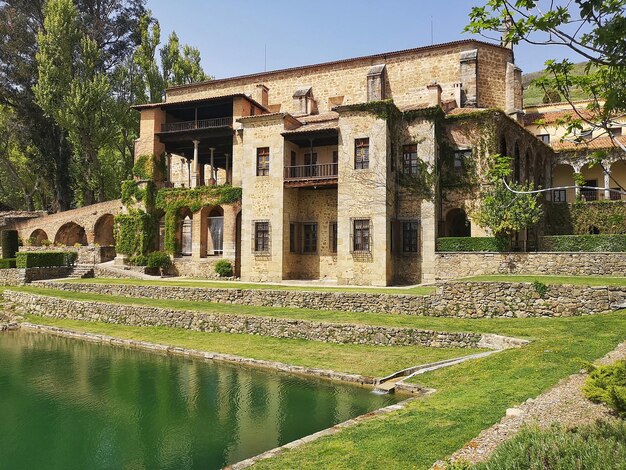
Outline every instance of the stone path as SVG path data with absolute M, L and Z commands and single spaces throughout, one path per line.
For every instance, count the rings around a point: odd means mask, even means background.
M 581 389 L 587 377 L 587 373 L 578 373 L 565 378 L 553 388 L 535 399 L 529 399 L 517 408 L 508 409 L 506 415 L 500 422 L 485 430 L 459 450 L 450 456 L 448 462 L 465 461 L 472 463 L 484 462 L 488 459 L 499 444 L 511 438 L 525 425 L 538 425 L 541 429 L 557 423 L 566 427 L 572 427 L 592 423 L 600 419 L 612 419 L 611 415 L 605 406 L 593 403 L 584 397 Z M 596 362 L 599 364 L 609 364 L 620 359 L 626 359 L 626 342 L 621 344 L 615 349 Z M 446 468 L 446 462 L 438 461 L 432 466 L 433 470 Z

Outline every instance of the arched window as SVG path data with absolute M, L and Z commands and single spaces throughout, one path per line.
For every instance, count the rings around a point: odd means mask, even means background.
M 192 253 L 192 218 L 188 215 L 182 220 L 181 235 L 181 255 L 186 256 L 190 256 Z

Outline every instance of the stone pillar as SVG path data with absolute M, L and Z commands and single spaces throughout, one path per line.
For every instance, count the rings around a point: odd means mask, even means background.
M 191 180 L 191 186 L 196 187 L 201 185 L 200 178 L 199 164 L 198 159 L 199 159 L 198 154 L 198 149 L 199 143 L 198 139 L 193 141 L 194 146 L 193 163 L 193 172 Z
M 582 164 L 573 164 L 574 172 L 574 178 L 576 178 L 576 174 L 580 174 L 582 168 Z M 577 184 L 575 179 L 574 181 L 575 186 L 576 185 L 575 191 L 576 199 L 579 199 L 580 195 L 580 189 Z
M 236 245 L 237 241 L 236 218 L 240 208 L 240 204 L 236 203 L 234 204 L 228 204 L 222 206 L 224 213 L 223 238 L 223 257 L 234 261 L 236 257 Z
M 211 173 L 211 177 L 209 180 L 209 185 L 214 186 L 216 183 L 216 178 L 214 162 L 214 154 L 215 148 L 211 147 L 210 150 L 210 159 Z
M 172 157 L 171 153 L 167 153 L 166 156 L 166 166 L 167 164 L 166 173 L 166 182 L 171 182 L 172 171 L 171 166 L 172 168 Z
M 523 106 L 522 95 L 521 73 L 521 69 L 512 63 L 508 62 L 506 67 L 505 86 L 505 112 L 509 115 L 521 111 Z M 516 120 L 519 116 L 515 116 Z
M 230 184 L 231 180 L 229 173 L 229 155 L 227 152 L 225 155 L 225 182 L 226 184 Z
M 192 255 L 191 255 L 193 259 L 199 259 L 203 257 L 202 249 L 203 245 L 202 241 L 203 229 L 203 225 L 205 225 L 203 220 L 203 213 L 202 209 L 198 211 L 193 213 L 192 222 Z
M 609 191 L 610 187 L 610 174 L 607 170 L 604 173 L 604 189 L 605 187 L 604 195 L 604 199 L 609 200 L 610 200 L 611 196 L 611 191 Z

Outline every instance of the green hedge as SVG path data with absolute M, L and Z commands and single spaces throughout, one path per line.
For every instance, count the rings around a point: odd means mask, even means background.
M 55 267 L 70 266 L 75 263 L 78 255 L 73 251 L 33 251 L 31 252 L 19 252 L 16 256 L 16 267 L 21 268 L 46 267 Z
M 16 259 L 14 258 L 0 258 L 0 269 L 5 269 L 16 268 Z
M 500 237 L 442 237 L 437 239 L 437 251 L 444 252 L 499 252 L 508 251 L 510 248 L 510 242 L 508 238 Z
M 116 244 L 116 252 L 131 256 L 147 254 L 153 246 L 156 234 L 157 227 L 155 218 L 153 215 L 140 210 L 130 210 L 128 214 L 119 214 L 115 216 L 114 231 L 114 236 Z
M 14 258 L 19 248 L 19 241 L 18 232 L 15 230 L 3 230 L 0 234 L 0 245 L 2 248 L 2 254 L 3 258 Z
M 567 252 L 626 252 L 626 235 L 606 235 L 597 234 L 593 235 L 570 235 L 548 236 L 543 237 L 542 246 L 542 251 Z
M 585 202 L 578 201 L 570 204 L 562 203 L 544 203 L 546 228 L 545 233 L 549 235 L 586 235 L 591 233 L 608 234 L 626 234 L 626 201 L 601 200 Z

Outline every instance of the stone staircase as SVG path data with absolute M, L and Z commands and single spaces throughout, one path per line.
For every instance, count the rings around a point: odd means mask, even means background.
M 73 268 L 71 272 L 68 276 L 68 278 L 74 278 L 78 279 L 83 278 L 94 278 L 94 265 L 77 264 Z

